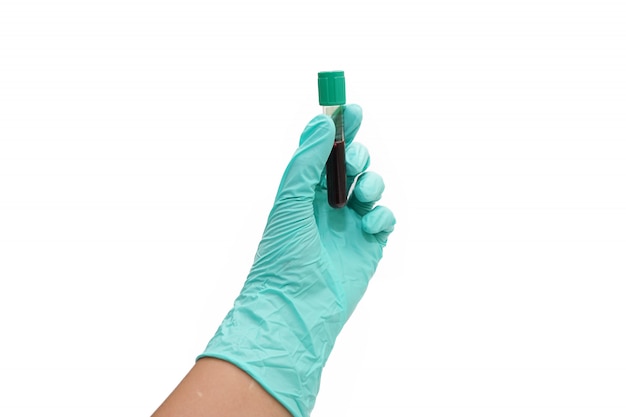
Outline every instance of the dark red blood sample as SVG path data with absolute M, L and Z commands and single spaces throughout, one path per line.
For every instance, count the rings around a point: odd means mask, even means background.
M 331 153 L 327 161 L 326 166 L 328 197 L 328 202 L 331 207 L 340 208 L 346 204 L 347 200 L 346 172 L 345 155 L 345 142 L 342 140 L 334 143 Z

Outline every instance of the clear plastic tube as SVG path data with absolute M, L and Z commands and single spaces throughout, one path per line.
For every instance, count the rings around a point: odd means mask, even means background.
M 347 186 L 345 152 L 344 123 L 344 107 L 346 102 L 345 89 L 345 77 L 343 71 L 323 71 L 318 73 L 318 85 L 319 103 L 322 107 L 323 113 L 331 118 L 334 122 L 336 131 L 334 144 L 326 164 L 326 177 L 328 200 L 330 206 L 336 208 L 341 208 L 347 203 Z
M 329 205 L 335 208 L 341 208 L 347 203 L 347 185 L 345 155 L 345 140 L 344 135 L 343 112 L 344 107 L 341 105 L 334 106 L 322 106 L 323 113 L 331 117 L 335 125 L 335 141 L 333 147 L 326 164 L 326 174 Z

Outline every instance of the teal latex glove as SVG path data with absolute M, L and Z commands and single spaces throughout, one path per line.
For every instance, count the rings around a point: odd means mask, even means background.
M 215 357 L 231 362 L 249 374 L 296 417 L 309 416 L 319 390 L 321 374 L 338 334 L 362 297 L 382 255 L 383 249 L 396 221 L 390 209 L 374 205 L 380 198 L 384 188 L 382 178 L 373 172 L 364 172 L 369 164 L 369 154 L 364 146 L 352 142 L 361 124 L 362 112 L 358 105 L 347 105 L 344 114 L 348 182 L 357 181 L 347 205 L 339 210 L 328 206 L 323 178 L 324 167 L 333 145 L 335 128 L 330 118 L 322 115 L 315 117 L 306 127 L 300 138 L 300 145 L 285 171 L 252 267 L 240 295 L 201 357 Z

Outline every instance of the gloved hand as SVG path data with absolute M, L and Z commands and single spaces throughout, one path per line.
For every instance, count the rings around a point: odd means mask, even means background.
M 364 146 L 352 142 L 360 126 L 363 111 L 356 105 L 347 105 L 344 114 L 348 186 L 356 179 L 356 184 L 347 205 L 339 210 L 328 206 L 323 178 L 325 164 L 333 145 L 335 128 L 331 118 L 323 115 L 316 116 L 306 127 L 300 138 L 300 145 L 285 171 L 252 267 L 240 295 L 204 352 L 197 358 L 214 357 L 231 362 L 249 374 L 296 417 L 310 416 L 319 389 L 321 373 L 338 334 L 362 297 L 382 255 L 383 248 L 395 224 L 395 218 L 390 210 L 381 206 L 374 207 L 384 188 L 382 178 L 373 172 L 364 172 L 369 164 L 369 154 Z

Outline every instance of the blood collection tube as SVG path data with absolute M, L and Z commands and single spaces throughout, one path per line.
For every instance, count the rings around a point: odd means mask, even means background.
M 323 113 L 331 117 L 335 125 L 335 141 L 331 152 L 326 164 L 326 175 L 328 195 L 328 202 L 331 207 L 340 208 L 346 204 L 347 200 L 347 186 L 345 152 L 345 147 L 343 115 L 344 107 L 346 103 L 345 92 L 345 79 L 343 71 L 327 71 L 318 73 L 318 83 L 319 103 L 322 107 Z

